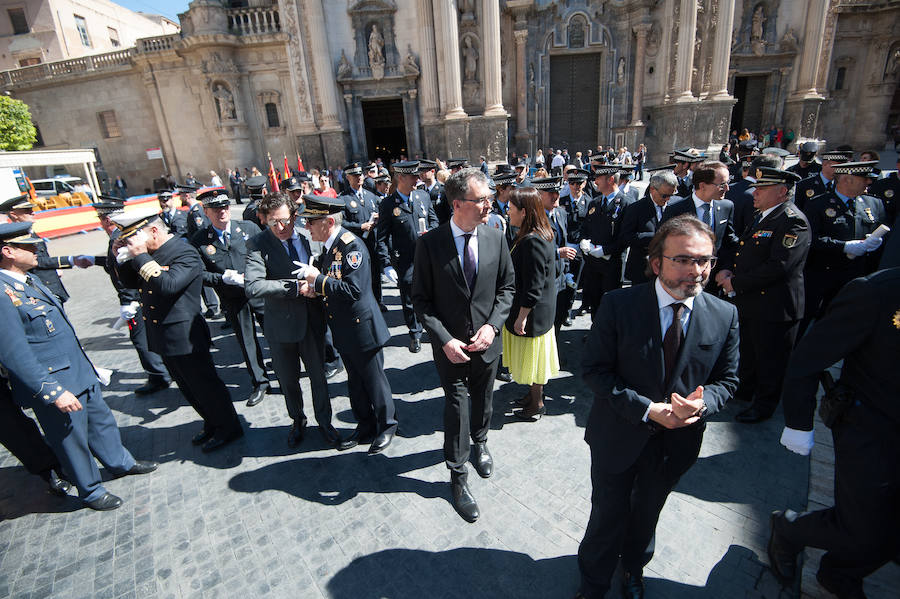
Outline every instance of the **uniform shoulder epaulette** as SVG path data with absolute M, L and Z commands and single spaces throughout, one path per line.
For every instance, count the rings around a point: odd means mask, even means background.
M 345 244 L 349 244 L 350 243 L 354 240 L 355 236 L 351 232 L 347 231 L 340 236 L 340 241 Z

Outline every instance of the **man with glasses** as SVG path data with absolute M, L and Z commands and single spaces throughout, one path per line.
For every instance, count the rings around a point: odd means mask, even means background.
M 735 416 L 738 422 L 753 423 L 764 421 L 772 416 L 780 398 L 787 365 L 804 311 L 804 269 L 811 239 L 809 223 L 804 215 L 792 202 L 792 189 L 799 178 L 794 172 L 773 168 L 761 167 L 753 171 L 754 180 L 751 184 L 757 216 L 741 237 L 736 249 L 723 250 L 722 265 L 715 278 L 716 282 L 727 295 L 733 298 L 739 312 L 741 333 L 740 348 L 740 384 L 734 398 L 753 403 Z
M 666 205 L 674 194 L 677 186 L 677 179 L 671 171 L 655 171 L 649 179 L 648 192 L 644 197 L 625 207 L 622 219 L 622 236 L 629 249 L 624 271 L 625 277 L 634 285 L 649 281 L 647 257 L 648 247 L 660 225 Z
M 592 508 L 586 532 L 577 555 L 582 580 L 577 598 L 602 599 L 611 586 L 611 578 L 620 560 L 625 573 L 624 596 L 636 598 L 644 596 L 642 570 L 653 557 L 656 525 L 667 496 L 699 455 L 706 418 L 721 410 L 737 385 L 738 345 L 738 317 L 735 307 L 702 291 L 710 275 L 713 259 L 713 234 L 709 227 L 688 214 L 664 222 L 649 245 L 649 262 L 656 281 L 610 292 L 601 304 L 584 350 L 583 377 L 595 396 L 584 436 L 591 452 Z

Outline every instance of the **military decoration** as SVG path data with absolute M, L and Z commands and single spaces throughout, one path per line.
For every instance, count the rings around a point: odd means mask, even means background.
M 796 245 L 798 237 L 797 235 L 789 234 L 785 234 L 782 240 L 782 243 L 784 247 L 789 249 L 794 247 Z
M 893 325 L 893 326 L 899 330 L 900 330 L 900 310 L 898 310 L 894 313 L 892 321 Z
M 354 208 L 354 210 L 357 206 L 357 202 L 355 200 L 351 200 L 350 204 L 350 208 Z
M 209 255 L 212 255 L 216 253 L 216 249 L 214 246 L 210 244 L 211 245 L 206 246 L 206 250 Z
M 52 333 L 55 332 L 55 328 L 53 324 L 49 319 L 45 319 L 45 323 L 48 333 Z
M 347 262 L 349 266 L 353 269 L 358 269 L 362 262 L 362 256 L 361 252 L 357 251 L 352 251 L 347 256 Z
M 830 218 L 834 218 L 837 214 L 835 209 L 830 207 L 825 210 L 825 215 Z
M 25 289 L 24 285 L 18 282 L 15 282 L 14 285 L 15 289 L 19 291 L 24 291 Z
M 893 198 L 894 194 L 894 190 L 890 189 L 888 189 L 884 191 L 884 197 L 887 198 Z
M 864 210 L 865 213 L 868 218 L 869 222 L 874 222 L 874 216 L 870 207 L 866 207 Z
M 5 292 L 9 297 L 13 305 L 17 307 L 23 305 L 21 300 L 10 287 L 5 287 Z
M 814 190 L 812 189 L 807 189 L 806 192 L 806 196 L 809 198 L 813 197 L 814 193 Z
M 596 209 L 596 207 L 592 206 L 588 211 L 588 215 L 592 215 L 595 213 Z
M 395 207 L 393 211 L 393 215 L 396 217 L 399 217 L 401 213 L 401 211 L 399 207 Z

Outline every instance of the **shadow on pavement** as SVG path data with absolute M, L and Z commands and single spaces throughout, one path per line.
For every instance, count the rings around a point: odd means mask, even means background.
M 47 492 L 47 485 L 40 477 L 29 474 L 24 467 L 18 465 L 9 467 L 0 468 L 0 520 L 11 520 L 32 514 L 73 512 L 84 508 L 82 501 L 74 494 L 66 498 L 57 497 Z

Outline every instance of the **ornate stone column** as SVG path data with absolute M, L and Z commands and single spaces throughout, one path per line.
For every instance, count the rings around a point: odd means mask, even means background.
M 502 103 L 501 60 L 500 45 L 500 9 L 498 0 L 482 0 L 482 27 L 484 79 L 485 93 L 485 116 L 500 117 L 506 117 L 507 115 Z
M 440 104 L 437 89 L 437 70 L 435 48 L 435 30 L 434 26 L 432 0 L 418 0 L 419 15 L 422 19 L 422 26 L 419 31 L 420 41 L 420 71 L 419 88 L 421 92 L 421 102 L 423 110 L 423 119 L 426 124 L 437 120 L 440 115 Z
M 325 35 L 326 27 L 322 5 L 322 0 L 303 0 L 309 25 L 309 30 L 316 33 L 308 37 L 311 48 L 312 60 L 321 108 L 319 125 L 321 129 L 328 130 L 341 129 L 341 124 L 339 118 L 339 104 L 334 72 Z
M 517 113 L 517 123 L 515 136 L 517 143 L 522 144 L 528 137 L 527 86 L 527 78 L 525 58 L 525 53 L 528 35 L 527 29 L 518 29 L 514 31 L 516 51 Z
M 694 45 L 697 20 L 697 0 L 680 0 L 680 17 L 678 43 L 676 62 L 676 72 L 673 98 L 676 103 L 691 102 L 696 100 L 691 91 L 692 73 L 694 54 Z
M 642 110 L 642 100 L 644 85 L 644 77 L 646 46 L 648 33 L 651 27 L 650 23 L 641 23 L 632 28 L 636 36 L 636 51 L 634 67 L 633 93 L 632 116 L 630 126 L 642 126 L 641 114 Z
M 449 120 L 466 118 L 467 114 L 462 107 L 462 84 L 461 80 L 458 17 L 457 5 L 455 0 L 433 0 L 435 7 L 434 13 L 435 17 L 434 22 L 441 24 L 439 30 L 444 79 L 440 83 L 440 88 L 444 91 L 445 111 L 444 118 Z
M 351 149 L 353 160 L 362 160 L 365 156 L 365 151 L 361 144 L 365 133 L 360 130 L 357 117 L 357 104 L 359 104 L 352 93 L 343 93 L 351 140 Z
M 731 49 L 732 33 L 734 16 L 735 0 L 718 0 L 719 19 L 715 35 L 712 69 L 709 92 L 709 99 L 716 100 L 726 100 L 731 98 L 727 88 Z
M 818 65 L 822 51 L 826 17 L 827 0 L 807 0 L 805 29 L 795 89 L 791 96 L 791 100 L 813 99 L 822 99 L 816 88 L 816 80 Z
M 407 143 L 407 156 L 412 157 L 422 154 L 422 148 L 418 107 L 416 99 L 418 94 L 417 89 L 411 89 L 401 94 L 406 125 Z

